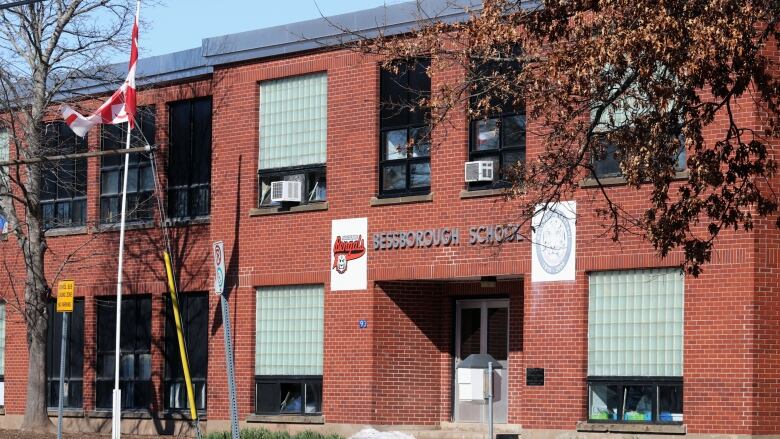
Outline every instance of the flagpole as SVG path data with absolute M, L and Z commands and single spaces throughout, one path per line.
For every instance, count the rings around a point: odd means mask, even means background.
M 112 439 L 121 439 L 121 421 L 122 397 L 119 383 L 121 358 L 121 324 L 122 292 L 125 232 L 126 224 L 127 192 L 130 155 L 126 154 L 123 174 L 122 195 L 120 221 L 119 253 L 117 275 L 117 299 L 116 303 L 114 385 L 112 415 Z M 131 38 L 131 47 L 130 62 L 128 68 L 128 76 L 125 83 L 118 93 L 122 92 L 124 99 L 125 113 L 127 121 L 126 151 L 130 149 L 132 127 L 133 129 L 136 109 L 135 84 L 135 76 L 137 55 L 138 22 L 140 10 L 140 0 L 136 0 L 136 13 Z
M 126 218 L 127 196 L 128 173 L 130 154 L 126 154 L 124 167 L 122 196 L 120 220 L 119 254 L 118 259 L 117 287 L 115 345 L 114 387 L 113 394 L 112 421 L 112 439 L 119 439 L 121 435 L 121 391 L 119 385 L 121 348 L 120 343 L 121 321 L 122 293 L 123 271 L 124 245 Z M 131 137 L 131 123 L 128 118 L 127 128 L 126 145 L 126 149 L 130 149 Z

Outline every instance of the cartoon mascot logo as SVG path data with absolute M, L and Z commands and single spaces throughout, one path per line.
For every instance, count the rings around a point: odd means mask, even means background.
M 348 265 L 348 261 L 357 259 L 363 256 L 366 251 L 364 240 L 361 235 L 346 235 L 342 236 L 337 236 L 333 248 L 333 254 L 334 258 L 333 267 L 338 273 L 343 274 L 347 271 Z

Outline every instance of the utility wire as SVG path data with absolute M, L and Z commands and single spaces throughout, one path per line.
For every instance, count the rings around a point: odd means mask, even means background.
M 0 10 L 3 10 L 19 6 L 30 5 L 30 4 L 42 2 L 44 0 L 18 0 L 20 1 L 15 1 L 7 3 L 0 4 Z

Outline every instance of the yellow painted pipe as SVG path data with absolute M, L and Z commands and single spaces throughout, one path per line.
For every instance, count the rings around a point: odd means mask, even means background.
M 167 251 L 163 252 L 165 264 L 169 291 L 171 296 L 172 306 L 177 334 L 186 387 L 191 416 L 194 422 L 198 420 L 194 393 L 190 373 L 186 349 L 185 346 L 183 332 L 179 310 L 179 304 L 175 287 L 170 256 Z

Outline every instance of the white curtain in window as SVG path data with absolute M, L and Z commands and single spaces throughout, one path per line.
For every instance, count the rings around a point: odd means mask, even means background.
M 327 104 L 327 73 L 319 73 L 262 82 L 260 86 L 260 140 L 259 169 L 268 169 L 326 163 Z
M 624 271 L 596 272 L 589 275 L 588 376 L 663 376 L 680 377 L 683 373 L 683 309 L 684 297 L 683 276 L 678 269 L 652 269 Z
M 324 289 L 321 284 L 311 286 L 287 286 L 258 288 L 256 308 L 256 353 L 255 371 L 256 375 L 322 375 L 323 365 L 323 353 Z

